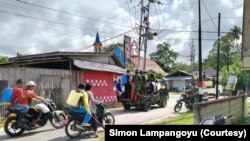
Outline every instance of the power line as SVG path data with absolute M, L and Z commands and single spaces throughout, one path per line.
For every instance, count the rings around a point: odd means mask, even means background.
M 43 14 L 41 14 L 42 11 L 37 11 L 36 11 L 32 9 L 26 8 L 11 4 L 2 2 L 0 2 L 0 5 L 4 7 L 9 8 L 12 10 L 16 10 L 20 9 L 25 10 L 21 12 L 27 11 L 28 12 L 30 13 L 28 14 L 34 14 L 36 17 L 38 15 L 44 17 L 46 15 L 47 17 L 49 15 L 50 16 L 51 14 L 46 13 L 45 15 Z M 86 29 L 89 29 L 85 27 L 83 27 Z M 25 14 L 27 13 L 23 14 L 23 15 L 27 15 Z M 40 12 L 38 13 L 36 12 Z M 50 18 L 52 18 L 50 17 L 48 17 Z M 48 22 L 47 20 L 46 22 Z M 67 27 L 69 27 L 68 25 Z M 94 31 L 93 29 L 92 31 Z M 53 16 L 55 15 L 52 15 Z M 55 17 L 52 17 L 53 18 Z M 47 30 L 47 27 L 46 28 Z
M 162 31 L 173 32 L 187 32 L 188 33 L 193 32 L 198 33 L 198 31 L 194 31 L 184 30 L 176 30 L 166 29 L 162 29 Z M 202 31 L 202 33 L 216 34 L 219 32 L 213 31 Z M 220 32 L 223 33 L 230 33 L 228 32 Z M 150 29 L 153 30 L 158 30 L 156 29 Z
M 78 17 L 86 19 L 91 20 L 97 21 L 110 24 L 118 26 L 127 27 L 127 28 L 131 28 L 131 26 L 128 26 L 120 24 L 110 22 L 97 19 L 93 18 L 85 17 L 84 16 L 72 13 L 59 10 L 47 7 L 44 6 L 31 3 L 19 0 L 16 0 L 19 2 L 30 5 L 37 7 L 43 8 L 46 9 L 53 11 L 54 11 L 65 14 Z
M 119 34 L 110 38 L 106 39 L 100 42 L 102 42 L 102 43 L 113 39 L 123 35 L 132 31 L 134 29 L 131 29 L 127 31 Z M 87 45 L 89 46 L 86 46 L 82 48 L 73 49 L 75 50 L 73 51 L 81 49 L 85 50 L 90 48 L 91 47 L 93 46 L 91 45 Z
M 210 13 L 207 8 L 206 5 L 203 0 L 202 1 L 202 2 L 211 20 L 216 29 L 218 29 L 217 25 L 216 25 L 211 16 Z
M 92 29 L 90 29 L 78 26 L 73 26 L 69 24 L 59 22 L 46 19 L 36 18 L 38 17 L 30 16 L 26 15 L 17 13 L 13 13 L 6 11 L 0 10 L 0 13 L 3 13 L 16 16 L 19 16 L 32 19 L 34 20 L 38 20 L 52 23 L 62 25 L 68 27 L 73 27 L 79 29 L 83 29 L 91 31 L 95 31 Z M 112 33 L 102 32 L 103 33 L 107 34 L 111 34 Z

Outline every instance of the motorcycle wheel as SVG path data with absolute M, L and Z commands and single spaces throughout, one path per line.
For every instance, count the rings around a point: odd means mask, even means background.
M 174 110 L 175 112 L 179 112 L 181 110 L 182 106 L 182 102 L 179 102 L 175 105 Z
M 114 116 L 110 113 L 109 112 L 107 113 L 103 116 L 103 122 L 104 126 L 107 125 L 114 125 L 115 124 L 115 120 Z
M 55 116 L 53 116 L 50 120 L 51 123 L 54 128 L 58 129 L 63 128 L 65 124 L 64 124 L 63 120 L 64 121 L 67 119 L 65 115 L 61 114 L 60 114 L 58 115 L 57 116 L 57 117 Z M 58 122 L 57 118 L 58 117 L 59 120 Z
M 70 138 L 76 138 L 80 136 L 82 132 L 81 130 L 77 129 L 76 124 L 81 124 L 81 122 L 77 120 L 73 119 L 72 119 L 70 120 L 69 120 L 67 124 L 65 126 L 65 131 L 66 135 Z
M 9 118 L 5 121 L 4 128 L 5 133 L 11 137 L 14 137 L 22 135 L 25 129 L 23 128 L 15 128 L 14 125 L 15 125 L 17 121 L 16 117 L 11 117 Z M 13 132 L 10 131 L 13 130 Z

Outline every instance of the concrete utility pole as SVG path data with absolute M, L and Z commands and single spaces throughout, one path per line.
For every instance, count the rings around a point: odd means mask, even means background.
M 143 0 L 141 0 L 140 5 L 141 3 L 141 11 L 140 24 L 139 31 L 140 29 L 139 34 L 139 43 L 138 58 L 138 64 L 137 68 L 140 69 L 140 56 L 141 48 L 142 38 L 141 40 L 142 36 L 142 32 L 143 28 L 142 27 L 142 19 L 143 21 L 142 17 L 143 19 L 144 9 Z
M 195 51 L 193 38 L 190 45 L 190 62 L 192 67 L 194 68 L 195 66 Z
M 219 80 L 219 73 L 220 59 L 220 25 L 221 15 L 219 12 L 218 17 L 218 41 L 217 56 L 217 63 L 216 78 L 216 99 L 218 99 L 218 94 L 219 94 L 218 90 Z
M 145 72 L 146 68 L 146 59 L 147 47 L 148 35 L 150 34 L 149 31 L 150 25 L 149 27 L 150 22 L 149 21 L 149 17 L 150 5 L 151 1 L 149 0 L 148 1 L 148 6 L 147 4 L 146 9 L 147 13 L 146 11 L 146 17 L 144 18 L 145 26 L 145 30 L 144 45 L 144 60 L 143 69 Z
M 199 63 L 199 94 L 202 94 L 202 44 L 201 39 L 202 39 L 201 35 L 202 37 L 201 32 L 201 9 L 200 0 L 198 0 L 198 4 L 199 18 L 199 26 L 198 30 L 199 34 L 199 41 L 198 39 L 199 45 L 199 51 L 198 49 L 199 53 L 198 51 L 199 55 L 198 61 Z

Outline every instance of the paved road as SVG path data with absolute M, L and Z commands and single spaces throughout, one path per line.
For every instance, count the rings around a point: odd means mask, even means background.
M 168 104 L 166 108 L 159 108 L 156 106 L 152 107 L 151 111 L 147 112 L 140 111 L 133 109 L 129 110 L 131 111 L 126 111 L 122 109 L 117 109 L 113 111 L 110 111 L 115 115 L 116 123 L 117 124 L 142 124 L 147 121 L 158 119 L 167 116 L 176 115 L 176 113 L 174 113 L 174 106 L 176 102 L 176 100 L 180 97 L 173 95 L 171 95 L 169 99 Z M 20 137 L 16 138 L 12 138 L 8 137 L 2 130 L 4 129 L 0 129 L 0 137 L 0 141 L 6 140 L 11 141 L 67 141 L 71 140 L 65 135 L 64 129 L 55 129 L 49 124 L 45 127 L 28 132 L 24 132 L 24 134 Z M 80 136 L 79 139 L 75 139 L 77 140 L 94 140 L 88 137 L 86 139 L 84 136 Z M 103 134 L 103 130 L 100 130 L 99 133 L 100 135 Z M 187 110 L 183 108 L 182 111 L 183 111 Z

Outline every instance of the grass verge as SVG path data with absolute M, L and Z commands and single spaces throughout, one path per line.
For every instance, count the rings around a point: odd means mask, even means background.
M 3 127 L 3 119 L 4 118 L 0 117 L 0 128 Z
M 179 115 L 172 117 L 167 117 L 158 121 L 150 123 L 148 124 L 153 125 L 192 125 L 193 123 L 193 113 L 190 111 L 182 113 L 179 114 Z

